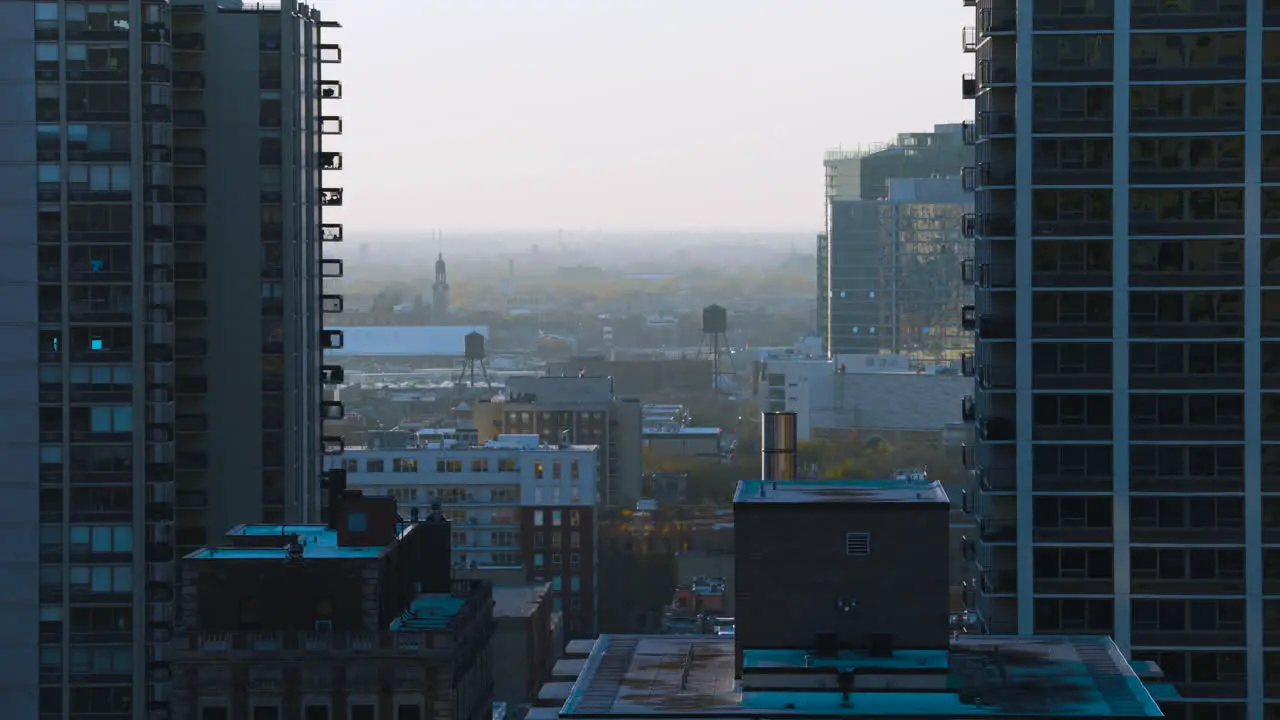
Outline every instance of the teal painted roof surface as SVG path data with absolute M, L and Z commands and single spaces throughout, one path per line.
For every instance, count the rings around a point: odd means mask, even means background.
M 387 549 L 383 546 L 339 546 L 337 532 L 322 524 L 306 525 L 285 525 L 254 524 L 237 526 L 226 534 L 230 536 L 265 538 L 278 535 L 281 539 L 279 548 L 249 547 L 206 547 L 188 554 L 185 559 L 200 560 L 222 559 L 227 560 L 266 559 L 283 559 L 286 554 L 286 543 L 290 536 L 296 536 L 303 547 L 303 557 L 317 559 L 370 559 L 380 557 Z M 412 525 L 405 523 L 397 527 L 397 537 L 402 539 Z
M 390 629 L 397 631 L 416 632 L 445 629 L 462 610 L 467 599 L 444 594 L 423 594 L 414 600 L 407 611 L 391 623 Z
M 951 504 L 946 492 L 939 482 L 932 480 L 890 479 L 886 480 L 822 480 L 818 481 L 802 480 L 780 481 L 743 480 L 738 483 L 733 502 L 737 504 L 792 503 L 872 503 L 934 503 Z

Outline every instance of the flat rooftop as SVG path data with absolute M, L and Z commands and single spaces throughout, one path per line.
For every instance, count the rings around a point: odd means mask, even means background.
M 339 546 L 337 532 L 322 524 L 292 525 L 271 525 L 247 524 L 238 526 L 227 533 L 226 536 L 262 538 L 264 544 L 270 536 L 280 536 L 280 547 L 206 547 L 188 554 L 184 559 L 197 560 L 245 560 L 280 559 L 284 557 L 287 544 L 294 535 L 303 547 L 303 557 L 313 559 L 371 559 L 379 557 L 388 549 L 384 546 Z M 401 539 L 413 528 L 412 524 L 405 523 L 398 526 L 396 538 Z
M 1143 718 L 1163 716 L 1153 698 L 1113 642 L 1105 636 L 1006 637 L 976 636 L 955 640 L 950 651 L 898 651 L 888 658 L 846 651 L 832 658 L 817 658 L 805 650 L 749 650 L 744 653 L 743 684 L 734 682 L 734 638 L 709 636 L 605 635 L 598 639 L 560 713 L 561 718 L 669 717 L 674 718 L 723 717 L 753 718 L 806 717 L 947 718 Z M 854 672 L 854 689 L 847 704 L 837 688 L 837 670 Z
M 550 591 L 550 583 L 533 583 L 518 585 L 496 585 L 491 589 L 494 603 L 493 614 L 495 618 L 526 618 L 533 614 L 544 600 Z
M 743 480 L 738 483 L 733 502 L 739 504 L 794 503 L 940 503 L 949 505 L 950 501 L 943 486 L 935 480 L 890 479 L 886 480 L 831 480 L 811 481 L 805 480 L 779 481 Z
M 390 629 L 394 631 L 420 632 L 447 628 L 455 617 L 463 610 L 468 598 L 441 593 L 419 595 L 402 615 L 391 623 Z

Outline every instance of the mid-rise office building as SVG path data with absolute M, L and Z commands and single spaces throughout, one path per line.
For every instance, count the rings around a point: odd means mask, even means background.
M 550 582 L 554 610 L 563 611 L 569 636 L 594 635 L 596 624 L 597 566 L 596 512 L 600 473 L 600 450 L 596 446 L 546 445 L 536 436 L 500 436 L 479 446 L 458 441 L 390 443 L 391 432 L 380 434 L 377 449 L 348 448 L 340 460 L 346 486 L 373 495 L 394 496 L 404 515 L 424 514 L 437 504 L 453 524 L 453 564 L 460 575 L 490 579 L 496 582 Z
M 8 435 L 2 451 L 6 540 L 0 553 L 0 573 L 9 580 L 0 611 L 9 620 L 0 633 L 0 705 L 10 717 L 167 718 L 165 646 L 173 616 L 176 553 L 247 519 L 304 519 L 316 513 L 321 449 L 320 408 L 320 309 L 341 301 L 321 294 L 320 275 L 337 272 L 341 261 L 320 258 L 321 241 L 342 239 L 325 209 L 341 202 L 341 190 L 326 189 L 321 170 L 341 168 L 341 155 L 321 147 L 320 134 L 337 132 L 339 119 L 323 115 L 342 92 L 328 70 L 341 56 L 328 31 L 336 25 L 295 0 L 275 4 L 144 0 L 96 3 L 16 0 L 0 3 L 0 261 L 5 269 L 0 324 L 6 394 L 0 405 Z
M 1280 712 L 1280 692 L 1273 683 L 1280 653 L 1280 461 L 1280 394 L 1274 393 L 1280 348 L 1280 224 L 1280 71 L 1280 4 L 1271 0 L 1215 0 L 1211 2 L 978 0 L 975 27 L 965 31 L 965 49 L 976 57 L 976 73 L 962 78 L 963 94 L 976 100 L 976 164 L 964 174 L 977 196 L 965 230 L 976 238 L 976 298 L 963 320 L 976 334 L 975 356 L 965 365 L 976 377 L 975 396 L 962 405 L 978 439 L 968 457 L 977 479 L 976 606 L 992 632 L 1109 634 L 1131 658 L 1156 660 L 1184 701 L 1163 703 L 1169 717 L 1261 720 Z

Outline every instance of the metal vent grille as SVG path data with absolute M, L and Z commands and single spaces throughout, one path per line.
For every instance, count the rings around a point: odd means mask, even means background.
M 1143 705 L 1134 697 L 1126 676 L 1116 669 L 1116 665 L 1109 648 L 1095 642 L 1073 641 L 1077 656 L 1091 676 L 1097 690 L 1112 713 L 1118 716 L 1137 716 L 1143 713 Z
M 639 643 L 638 638 L 610 638 L 607 645 L 587 686 L 582 692 L 575 708 L 575 712 L 592 713 L 606 713 L 611 710 L 616 699 Z
M 846 533 L 845 540 L 845 551 L 847 556 L 866 556 L 870 554 L 871 550 L 871 542 L 869 533 L 861 532 L 852 532 Z

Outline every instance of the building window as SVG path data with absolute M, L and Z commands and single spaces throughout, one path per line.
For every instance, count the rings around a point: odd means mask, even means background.
M 393 461 L 393 472 L 406 473 L 413 473 L 418 471 L 418 463 L 417 459 L 411 458 L 395 458 Z
M 132 430 L 133 424 L 133 408 L 129 406 L 99 406 L 91 408 L 90 417 L 90 428 L 92 432 L 128 432 Z
M 535 510 L 533 513 L 533 522 L 534 526 L 539 527 L 544 526 L 544 511 L 540 510 Z
M 349 720 L 376 720 L 376 710 L 374 705 L 370 704 L 352 704 L 349 709 Z
M 562 526 L 562 511 L 558 510 L 553 510 L 551 514 L 552 516 L 552 524 L 554 527 L 558 527 Z
M 571 510 L 569 513 L 569 525 L 575 527 L 581 525 L 581 516 L 580 511 L 576 510 Z
M 861 532 L 846 533 L 845 540 L 845 551 L 847 556 L 866 556 L 870 554 L 870 537 L 869 533 Z
M 544 567 L 544 554 L 540 553 L 535 553 L 533 556 L 533 562 L 535 567 Z
M 560 592 L 563 587 L 563 578 L 559 575 L 554 575 L 551 580 L 551 588 L 552 592 Z
M 573 481 L 579 479 L 579 464 L 577 460 L 570 461 L 570 477 Z
M 398 707 L 396 720 L 421 720 L 421 707 L 417 704 L 402 704 Z
M 572 531 L 570 534 L 570 549 L 576 549 L 580 548 L 581 540 L 580 533 L 576 531 Z
M 253 707 L 252 714 L 252 720 L 280 720 L 280 709 L 276 706 L 271 706 L 259 705 Z
M 579 568 L 580 564 L 580 553 L 571 553 L 569 556 L 569 566 L 571 569 L 575 569 Z
M 366 472 L 373 473 L 379 473 L 384 472 L 384 460 L 380 459 L 370 459 L 366 461 Z
M 562 567 L 562 555 L 557 553 L 551 555 L 551 563 L 553 568 L 558 568 Z
M 543 479 L 544 475 L 544 468 L 542 462 L 534 462 L 534 475 L 535 479 Z
M 563 539 L 561 533 L 553 533 L 551 536 L 551 545 L 552 549 L 562 549 Z
M 230 720 L 229 708 L 218 706 L 207 706 L 201 709 L 201 720 Z
M 572 574 L 570 577 L 570 592 L 577 593 L 581 591 L 581 577 L 577 574 Z
M 330 708 L 325 705 L 308 705 L 304 707 L 303 716 L 303 720 L 330 720 Z
M 541 532 L 534 533 L 533 541 L 534 539 L 534 547 L 539 549 L 544 547 L 545 543 L 544 534 Z
M 560 462 L 552 462 L 552 479 L 562 479 L 562 466 Z

